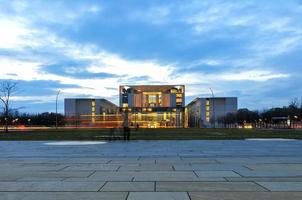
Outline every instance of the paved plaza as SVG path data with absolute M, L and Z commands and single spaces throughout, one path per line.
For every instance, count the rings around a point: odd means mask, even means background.
M 107 199 L 114 200 L 198 200 L 253 200 L 257 199 L 292 200 L 302 199 L 302 141 L 289 140 L 245 141 L 138 141 L 122 142 L 74 142 L 40 141 L 36 142 L 16 141 L 0 141 L 0 200 L 6 200 L 53 199 L 60 200 L 64 199 L 83 200 Z

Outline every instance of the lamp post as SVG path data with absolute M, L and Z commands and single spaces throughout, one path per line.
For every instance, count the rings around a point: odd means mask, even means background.
M 56 97 L 56 117 L 55 115 L 56 119 L 56 125 L 55 123 L 56 130 L 58 127 L 58 115 L 57 117 L 58 113 L 57 115 L 58 101 L 58 97 L 60 93 L 60 90 L 58 90 Z
M 214 128 L 216 127 L 215 123 L 216 124 L 215 108 L 215 102 L 214 97 L 214 93 L 212 89 L 213 88 L 209 88 L 212 94 L 212 98 L 213 110 L 214 124 Z

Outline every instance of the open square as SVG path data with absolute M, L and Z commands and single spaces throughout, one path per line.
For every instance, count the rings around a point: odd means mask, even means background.
M 39 141 L 35 142 L 23 141 L 1 141 L 0 164 L 0 199 L 14 200 L 45 199 L 113 199 L 120 200 L 153 199 L 223 200 L 238 199 L 242 200 L 259 199 L 302 199 L 302 142 L 297 140 L 273 140 L 246 140 L 204 141 L 199 140 L 191 141 L 163 141 L 97 142 L 61 142 Z

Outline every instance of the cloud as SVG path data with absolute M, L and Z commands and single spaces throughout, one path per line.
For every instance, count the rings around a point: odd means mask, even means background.
M 88 16 L 97 14 L 103 10 L 103 7 L 100 5 L 87 2 L 84 5 L 79 3 L 80 2 L 67 3 L 60 1 L 34 1 L 36 2 L 24 1 L 13 0 L 9 2 L 2 2 L 6 6 L 0 7 L 0 11 L 7 15 L 11 15 L 19 17 L 25 18 L 30 21 L 35 22 L 39 22 L 43 21 L 43 23 L 70 25 L 74 23 L 79 23 L 80 20 Z M 47 7 L 47 9 L 44 8 Z
M 109 2 L 77 2 L 68 3 L 64 2 L 26 1 L 3 1 L 0 7 L 0 26 L 6 28 L 0 31 L 0 79 L 11 79 L 42 86 L 50 95 L 40 92 L 30 91 L 29 96 L 19 96 L 15 101 L 38 102 L 46 102 L 48 97 L 50 100 L 58 89 L 62 90 L 62 97 L 104 97 L 117 100 L 117 89 L 120 84 L 186 84 L 187 88 L 186 94 L 191 98 L 202 95 L 209 95 L 208 87 L 214 88 L 217 95 L 239 95 L 247 99 L 246 91 L 250 92 L 263 90 L 264 85 L 281 81 L 288 82 L 300 72 L 301 36 L 301 9 L 297 8 L 295 1 L 290 0 L 286 3 L 275 4 L 264 2 L 260 5 L 253 0 L 243 2 L 214 0 L 210 1 L 192 1 L 188 3 L 177 1 L 172 4 L 164 2 L 155 3 L 149 2 L 122 6 Z M 58 84 L 40 85 L 36 82 L 49 82 Z M 257 102 L 257 93 L 251 101 Z M 298 55 L 290 59 L 293 54 Z M 289 97 L 284 95 L 284 99 Z
M 267 71 L 247 71 L 245 72 L 241 72 L 229 74 L 225 74 L 221 75 L 221 77 L 223 80 L 232 81 L 257 81 L 264 82 L 273 79 L 284 78 L 288 78 L 289 76 L 288 74 L 274 73 Z
M 26 45 L 25 41 L 24 40 L 32 34 L 32 31 L 22 24 L 26 23 L 21 19 L 1 19 L 0 17 L 0 27 L 3 27 L 0 32 L 0 48 L 9 49 L 15 49 L 19 48 L 19 45 Z

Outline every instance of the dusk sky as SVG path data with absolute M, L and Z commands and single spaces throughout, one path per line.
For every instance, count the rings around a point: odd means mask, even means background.
M 118 104 L 118 85 L 123 84 L 186 84 L 186 104 L 196 97 L 210 97 L 210 87 L 214 89 L 215 96 L 238 96 L 240 108 L 260 109 L 286 105 L 292 98 L 302 98 L 302 0 L 196 0 L 144 1 L 140 0 L 114 1 L 101 0 L 93 1 L 44 1 L 26 1 L 0 0 L 0 80 L 11 79 L 18 82 L 19 93 L 13 99 L 13 107 L 22 107 L 19 112 L 36 112 L 54 111 L 56 91 L 61 90 L 59 98 L 59 112 L 64 111 L 63 98 L 86 97 L 105 98 Z

